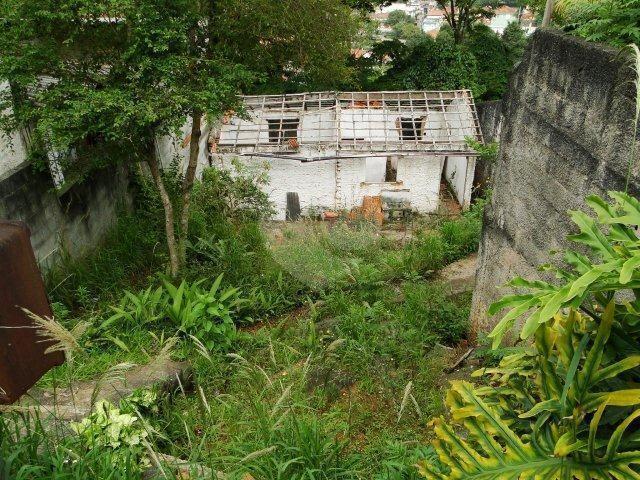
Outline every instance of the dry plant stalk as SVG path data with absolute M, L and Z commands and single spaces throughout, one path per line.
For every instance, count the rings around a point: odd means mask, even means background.
M 63 351 L 68 362 L 72 363 L 74 354 L 83 352 L 83 349 L 79 343 L 79 340 L 86 331 L 89 325 L 87 322 L 80 322 L 70 331 L 63 326 L 52 317 L 43 317 L 36 314 L 27 309 L 22 308 L 25 314 L 32 320 L 37 331 L 37 335 L 41 338 L 40 343 L 51 343 L 44 352 L 47 354 Z

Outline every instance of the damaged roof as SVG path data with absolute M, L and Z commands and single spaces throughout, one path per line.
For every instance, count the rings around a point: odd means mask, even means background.
M 244 113 L 224 118 L 216 143 L 216 152 L 254 156 L 296 158 L 305 161 L 342 157 L 379 156 L 392 154 L 411 155 L 460 155 L 469 156 L 477 154 L 467 145 L 467 138 L 483 142 L 473 95 L 468 89 L 444 91 L 348 92 L 320 92 L 279 95 L 243 96 Z

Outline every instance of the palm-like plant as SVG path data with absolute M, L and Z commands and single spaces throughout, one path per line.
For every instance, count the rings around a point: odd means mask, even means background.
M 507 297 L 493 305 L 490 311 L 496 313 L 504 308 L 511 308 L 491 335 L 496 345 L 517 319 L 526 317 L 520 337 L 533 340 L 532 344 L 504 358 L 499 367 L 476 372 L 488 380 L 489 386 L 476 387 L 466 382 L 455 382 L 447 397 L 453 420 L 453 426 L 440 419 L 434 422 L 437 439 L 435 446 L 444 465 L 423 464 L 420 471 L 429 479 L 640 479 L 640 434 L 635 423 L 640 415 L 640 368 L 640 241 L 636 233 L 640 225 L 640 202 L 624 193 L 609 192 L 615 203 L 609 204 L 596 196 L 586 199 L 598 217 L 593 218 L 582 212 L 571 212 L 581 232 L 571 238 L 592 252 L 592 258 L 570 250 L 565 255 L 566 268 L 544 267 L 555 272 L 560 281 L 557 285 L 539 281 L 513 280 L 510 285 L 526 288 L 527 293 Z

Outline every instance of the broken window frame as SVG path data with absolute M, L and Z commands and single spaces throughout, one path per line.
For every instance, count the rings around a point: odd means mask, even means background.
M 300 117 L 281 117 L 279 118 L 270 118 L 266 119 L 268 124 L 268 143 L 271 144 L 281 145 L 292 140 L 298 141 L 298 133 L 300 126 Z

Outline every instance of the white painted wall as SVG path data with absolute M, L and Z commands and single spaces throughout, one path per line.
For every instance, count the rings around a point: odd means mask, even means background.
M 4 178 L 15 171 L 27 162 L 27 154 L 20 134 L 16 132 L 9 139 L 0 134 L 0 179 Z
M 474 157 L 453 157 L 451 156 L 446 158 L 445 169 L 445 175 L 457 199 L 463 210 L 467 210 L 470 206 L 471 200 L 473 182 L 476 162 Z
M 458 202 L 464 210 L 468 209 L 470 205 L 475 168 L 475 157 L 470 157 L 448 156 L 445 165 L 445 176 L 453 190 Z M 448 120 L 452 130 L 452 140 L 463 140 L 467 137 L 472 137 L 475 133 L 473 128 L 474 122 L 471 108 L 462 100 L 451 102 L 459 104 L 448 106 L 446 110 L 453 109 L 462 113 Z
M 156 140 L 156 147 L 160 162 L 163 168 L 169 167 L 176 158 L 179 162 L 184 173 L 188 165 L 189 157 L 190 145 L 187 141 L 191 132 L 191 119 L 188 120 L 177 135 L 167 135 L 160 137 Z M 200 177 L 203 169 L 209 166 L 209 153 L 208 140 L 211 127 L 203 121 L 200 143 L 200 149 L 196 176 Z
M 438 208 L 440 182 L 444 161 L 443 157 L 426 156 L 424 157 L 398 157 L 397 182 L 391 183 L 366 181 L 367 171 L 367 162 L 378 162 L 387 160 L 381 157 L 359 158 L 347 158 L 303 163 L 298 161 L 278 158 L 266 160 L 258 157 L 239 157 L 238 160 L 250 171 L 262 172 L 266 161 L 269 166 L 268 173 L 270 181 L 263 189 L 268 194 L 276 209 L 275 220 L 284 220 L 286 216 L 286 192 L 298 192 L 302 213 L 307 213 L 310 209 L 349 210 L 362 204 L 364 196 L 399 195 L 409 200 L 413 209 L 421 213 L 434 212 Z M 221 168 L 231 168 L 231 163 L 234 156 L 226 154 L 213 157 L 213 164 Z

